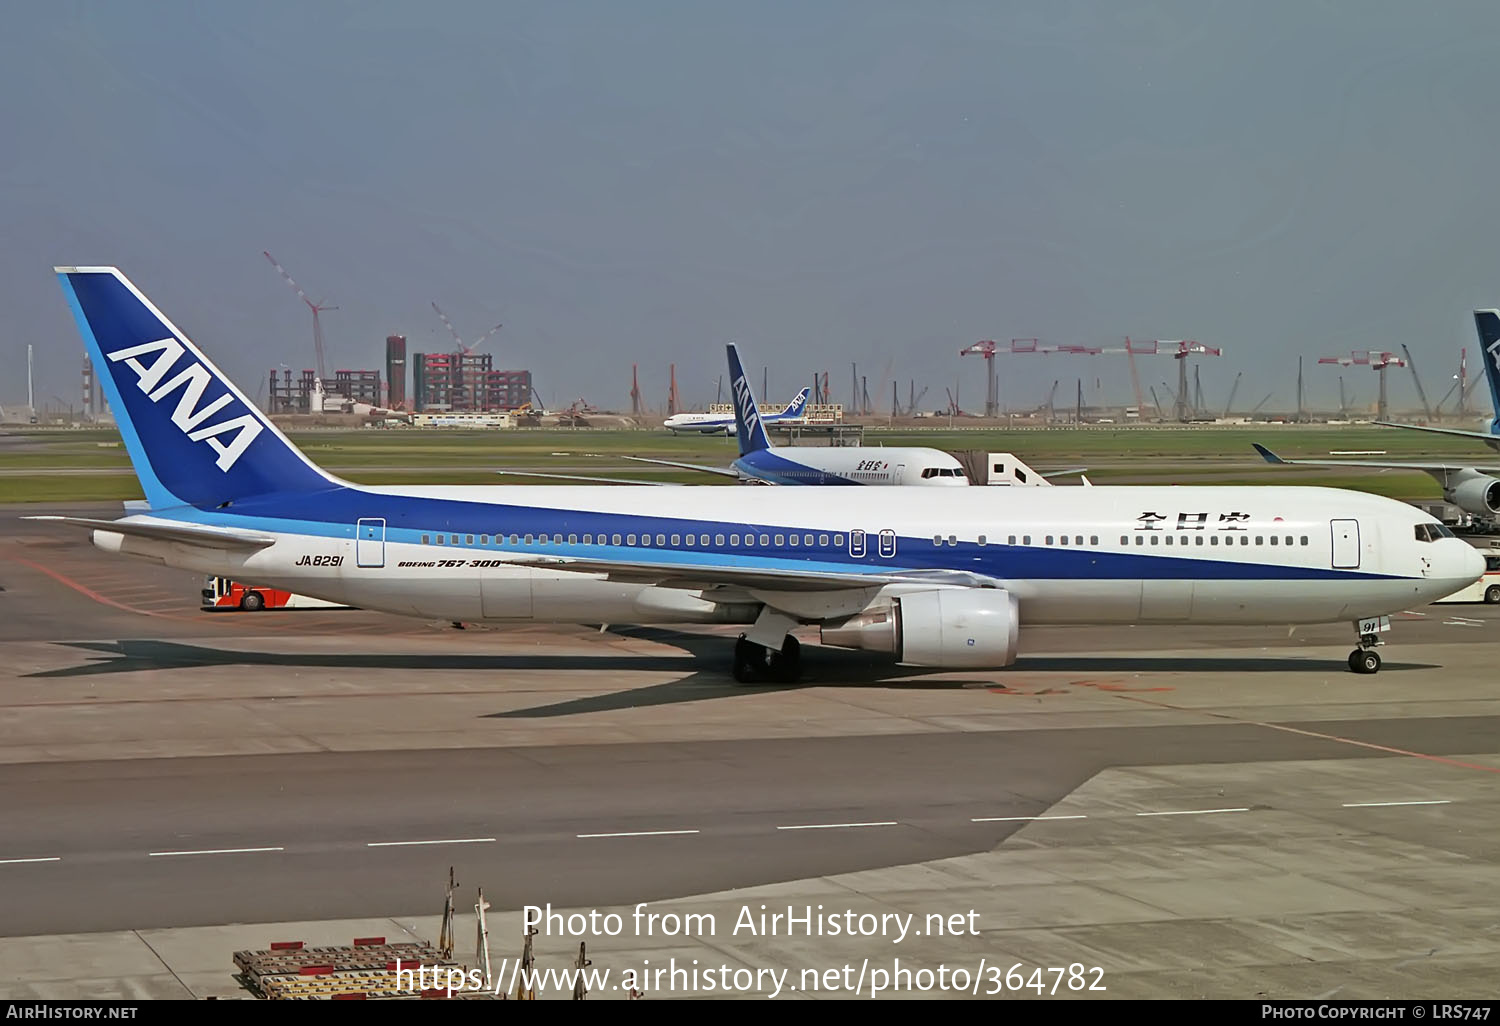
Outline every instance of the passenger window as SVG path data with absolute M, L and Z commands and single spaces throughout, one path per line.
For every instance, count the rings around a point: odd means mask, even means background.
M 568 544 L 572 545 L 577 543 L 577 536 L 574 534 L 568 534 Z
M 987 536 L 982 534 L 978 536 L 977 543 L 981 547 L 987 544 Z
M 455 545 L 459 545 L 459 536 L 455 534 L 451 536 L 451 544 Z
M 1090 536 L 1090 546 L 1097 546 L 1099 543 L 1098 536 Z
M 789 545 L 795 547 L 799 545 L 799 536 L 792 534 L 789 539 Z
M 1301 536 L 1301 543 L 1304 547 L 1309 545 L 1309 536 Z
M 1277 545 L 1278 541 L 1277 536 L 1272 535 L 1269 539 L 1270 544 L 1273 546 Z
M 812 547 L 814 544 L 814 539 L 811 533 L 803 536 L 803 544 L 807 547 Z
M 1120 543 L 1123 546 L 1129 544 L 1128 536 L 1121 536 Z
M 778 547 L 783 547 L 785 544 L 784 535 L 778 533 L 775 537 L 775 545 Z
M 1255 543 L 1258 547 L 1264 545 L 1264 536 L 1256 536 Z
M 957 547 L 956 546 L 958 543 L 957 539 L 955 535 L 950 535 L 948 539 L 948 545 Z
M 524 537 L 525 544 L 529 545 L 533 544 L 534 538 L 532 534 L 526 534 Z
M 1203 535 L 1196 535 L 1196 545 L 1201 546 L 1205 543 Z
M 593 538 L 592 534 L 585 534 L 583 537 L 583 545 L 591 545 L 593 542 Z
M 1218 535 L 1214 535 L 1210 537 L 1210 544 L 1214 546 L 1218 545 Z
M 844 537 L 841 533 L 834 536 L 834 546 L 841 549 L 844 545 Z
M 480 536 L 480 545 L 489 545 L 489 537 L 486 533 Z
M 942 542 L 942 538 L 939 534 L 932 537 L 934 547 L 941 546 Z
M 621 545 L 622 541 L 622 536 L 617 533 L 611 536 L 611 544 L 615 546 Z M 633 543 L 633 536 L 630 541 Z
M 1031 543 L 1031 536 L 1025 535 L 1023 538 L 1023 545 L 1029 546 Z
M 1155 534 L 1151 535 L 1151 536 L 1151 544 L 1154 546 L 1159 544 L 1162 536 Z
M 1049 546 L 1053 544 L 1053 536 L 1045 536 L 1045 544 Z
M 1240 546 L 1248 546 L 1250 542 L 1249 541 L 1249 535 L 1240 535 Z
M 1076 536 L 1075 540 L 1075 544 L 1081 546 L 1083 543 L 1083 536 Z
M 765 534 L 760 534 L 758 540 L 761 547 L 769 547 L 770 543 L 770 537 Z
M 738 547 L 740 543 L 740 535 L 734 534 L 729 536 L 729 545 L 732 547 Z M 748 541 L 749 536 L 747 536 L 747 545 Z
M 638 537 L 634 534 L 627 534 L 627 544 L 631 545 L 635 545 Z
M 674 547 L 680 547 L 680 535 L 674 533 L 671 537 L 671 545 Z M 661 544 L 661 536 L 658 534 L 658 544 Z
M 430 544 L 429 535 L 423 534 L 421 537 L 421 544 L 425 545 Z
M 818 546 L 826 548 L 829 544 L 829 536 L 825 534 L 820 534 L 818 537 Z
M 1285 539 L 1285 545 L 1290 546 L 1294 544 L 1294 536 L 1287 536 Z
M 1059 544 L 1065 546 L 1068 544 L 1068 536 L 1059 536 Z
M 709 536 L 706 534 L 702 534 L 699 538 L 701 545 L 705 547 L 709 545 Z
M 1008 540 L 1007 544 L 1013 546 L 1015 545 L 1017 540 L 1016 536 L 1012 535 L 1008 536 Z

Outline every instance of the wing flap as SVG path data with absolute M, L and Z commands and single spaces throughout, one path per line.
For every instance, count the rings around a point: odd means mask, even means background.
M 749 589 L 789 591 L 820 591 L 860 589 L 892 584 L 929 584 L 935 587 L 1001 587 L 1000 580 L 965 571 L 933 570 L 875 573 L 716 565 L 688 565 L 639 561 L 623 562 L 559 556 L 524 556 L 507 558 L 507 564 L 562 571 L 606 575 L 610 580 L 696 590 L 730 587 Z

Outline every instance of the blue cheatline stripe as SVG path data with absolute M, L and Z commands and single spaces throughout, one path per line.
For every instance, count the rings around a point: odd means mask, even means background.
M 373 493 L 351 488 L 333 488 L 315 494 L 294 493 L 242 501 L 223 511 L 174 510 L 170 518 L 188 523 L 210 524 L 328 539 L 353 539 L 359 518 L 385 518 L 387 543 L 420 545 L 422 535 L 459 535 L 462 549 L 464 537 L 488 535 L 493 539 L 485 551 L 578 557 L 624 563 L 646 562 L 709 570 L 715 567 L 776 569 L 853 575 L 908 570 L 961 570 L 1002 579 L 1071 580 L 1289 580 L 1400 579 L 1399 575 L 1266 563 L 1267 549 L 1257 548 L 1258 562 L 1089 549 L 973 543 L 935 546 L 930 538 L 898 537 L 893 557 L 880 557 L 877 531 L 867 530 L 865 556 L 857 557 L 830 547 L 756 546 L 752 552 L 713 543 L 716 535 L 791 535 L 794 529 L 784 526 L 549 508 Z M 567 544 L 510 545 L 508 536 L 542 535 L 651 535 L 709 535 L 710 545 L 668 547 Z M 795 528 L 797 535 L 845 535 L 847 545 L 849 530 Z M 446 548 L 431 545 L 434 558 Z
M 829 472 L 825 472 L 779 455 L 769 450 L 757 450 L 744 455 L 734 463 L 748 475 L 772 483 L 788 485 L 857 485 L 860 483 Z

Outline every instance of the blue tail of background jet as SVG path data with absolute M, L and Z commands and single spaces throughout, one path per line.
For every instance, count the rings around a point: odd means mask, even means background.
M 776 419 L 795 419 L 802 416 L 811 390 L 805 386 L 780 414 L 776 415 Z
M 771 448 L 758 407 L 740 362 L 736 346 L 729 342 L 727 349 L 738 446 L 740 457 L 745 456 L 752 452 Z
M 1484 361 L 1485 371 L 1491 394 L 1493 406 L 1493 417 L 1490 427 L 1491 435 L 1500 435 L 1500 310 L 1474 310 L 1474 317 Z
M 55 269 L 151 509 L 190 505 L 205 509 L 260 495 L 324 489 L 341 484 L 313 466 L 215 366 L 114 267 L 61 267 Z

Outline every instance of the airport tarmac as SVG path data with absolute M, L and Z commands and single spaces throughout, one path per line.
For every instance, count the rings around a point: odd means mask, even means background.
M 739 687 L 727 674 L 730 630 L 465 629 L 351 610 L 208 614 L 197 609 L 198 578 L 96 552 L 83 536 L 20 521 L 0 510 L 0 996 L 235 996 L 231 952 L 283 939 L 332 942 L 411 929 L 432 940 L 447 869 L 455 866 L 470 909 L 476 884 L 491 903 L 495 955 L 512 954 L 520 906 L 630 911 L 636 905 L 717 915 L 712 937 L 587 936 L 595 965 L 620 968 L 646 960 L 802 969 L 905 960 L 912 966 L 1100 966 L 1107 991 L 1073 996 L 1461 997 L 1488 994 L 1500 945 L 1500 701 L 1492 686 L 1499 615 L 1488 606 L 1432 605 L 1398 617 L 1378 676 L 1350 674 L 1351 627 L 1024 629 L 1018 665 L 995 673 L 912 671 L 804 642 L 804 686 Z M 880 914 L 976 914 L 976 932 L 906 938 L 761 937 L 729 932 L 738 909 L 764 904 Z M 563 966 L 579 938 L 539 935 L 539 962 Z

